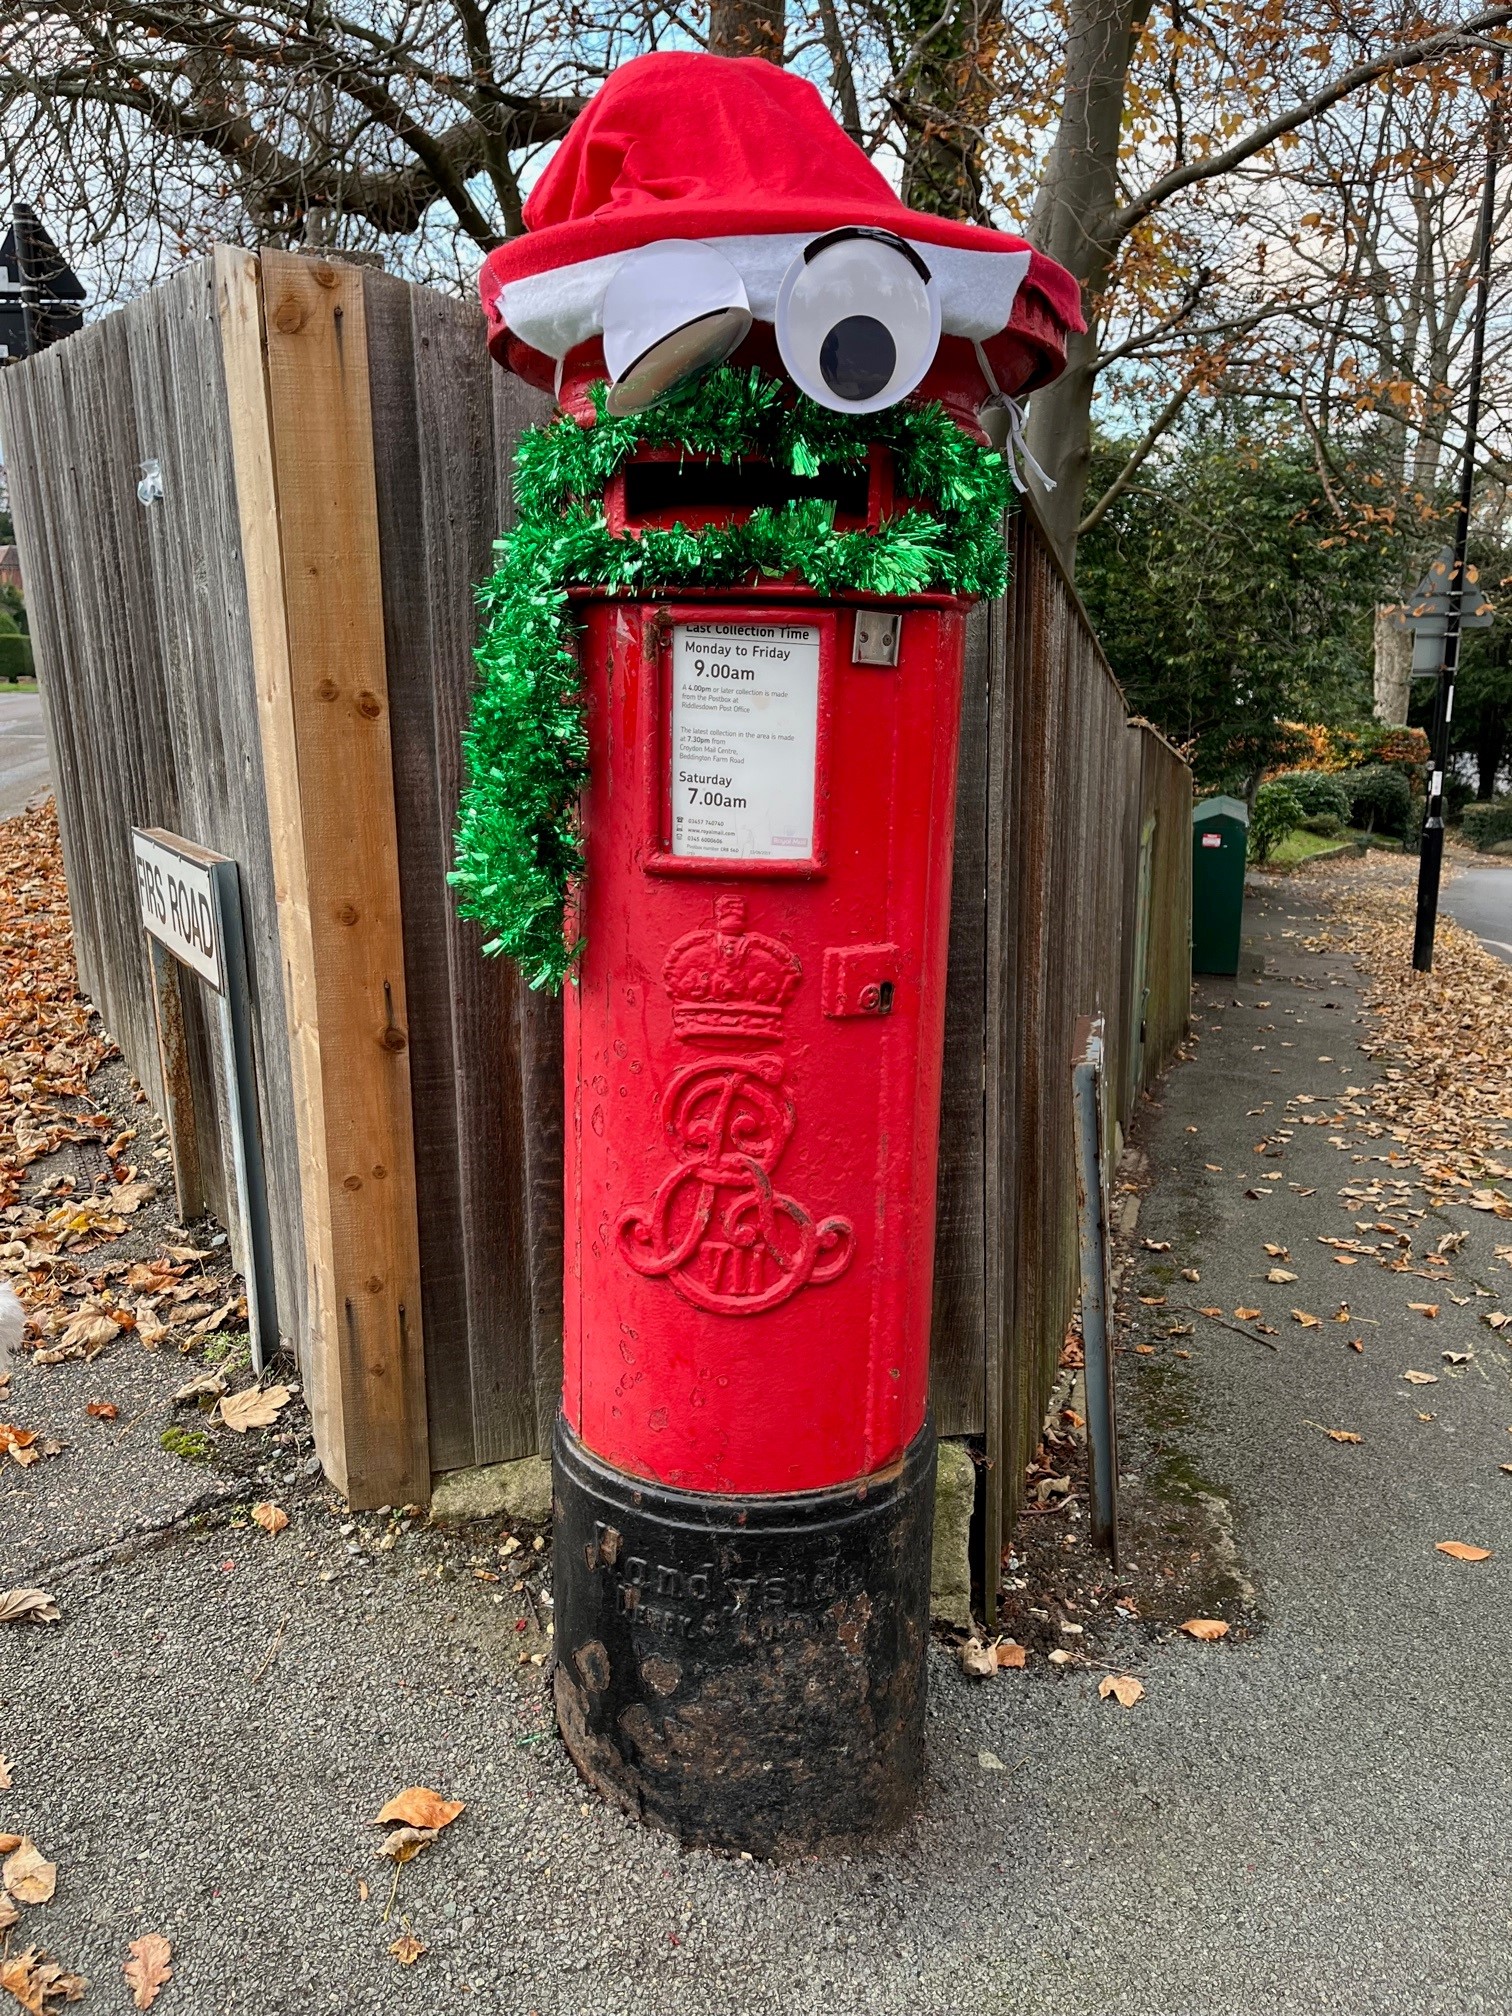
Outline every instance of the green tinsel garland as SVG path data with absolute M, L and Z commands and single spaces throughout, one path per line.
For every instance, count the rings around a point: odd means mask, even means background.
M 461 914 L 486 928 L 485 952 L 513 956 L 534 986 L 560 986 L 577 954 L 563 934 L 569 890 L 584 868 L 576 811 L 589 763 L 569 586 L 588 585 L 631 595 L 692 586 L 735 586 L 756 577 L 797 577 L 825 595 L 848 590 L 881 597 L 940 590 L 976 597 L 1001 593 L 1007 570 L 1001 523 L 1012 496 L 1003 458 L 966 437 L 937 404 L 852 416 L 827 410 L 757 370 L 722 368 L 647 413 L 611 418 L 596 387 L 597 423 L 588 429 L 564 417 L 521 438 L 515 465 L 516 524 L 498 546 L 502 564 L 479 594 L 486 621 L 476 658 L 483 674 L 464 741 L 467 781 L 461 802 L 453 873 Z M 641 445 L 672 445 L 725 463 L 755 457 L 808 478 L 830 465 L 863 465 L 874 442 L 894 451 L 898 493 L 922 501 L 872 531 L 836 532 L 833 504 L 812 498 L 754 511 L 744 524 L 610 533 L 602 513 L 603 486 Z

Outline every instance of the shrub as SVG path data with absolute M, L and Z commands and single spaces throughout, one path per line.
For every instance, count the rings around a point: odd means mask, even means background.
M 1302 829 L 1316 836 L 1334 838 L 1344 831 L 1345 822 L 1335 812 L 1309 814 L 1300 822 Z
M 1398 837 L 1405 835 L 1412 810 L 1412 794 L 1407 780 L 1399 768 L 1375 764 L 1347 774 L 1345 781 L 1349 792 L 1351 823 L 1368 831 L 1378 831 Z
M 1293 771 L 1280 774 L 1271 781 L 1289 788 L 1299 801 L 1306 817 L 1333 817 L 1342 825 L 1348 821 L 1350 809 L 1349 792 L 1344 778 L 1337 774 L 1318 771 Z
M 1468 779 L 1452 774 L 1446 778 L 1444 792 L 1446 820 L 1451 823 L 1459 822 L 1467 805 L 1473 801 L 1475 796 L 1474 787 Z
M 0 683 L 12 683 L 33 676 L 32 646 L 29 637 L 20 631 L 14 619 L 5 608 L 0 607 Z
M 1490 801 L 1466 805 L 1462 821 L 1462 836 L 1480 851 L 1487 851 L 1499 842 L 1512 841 L 1512 795 Z
M 1249 852 L 1252 859 L 1261 862 L 1267 860 L 1273 850 L 1301 821 L 1304 815 L 1302 804 L 1289 786 L 1277 780 L 1261 784 L 1255 795 L 1249 827 Z

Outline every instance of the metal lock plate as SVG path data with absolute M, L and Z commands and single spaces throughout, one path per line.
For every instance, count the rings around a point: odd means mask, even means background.
M 852 663 L 896 667 L 899 661 L 902 612 L 863 610 L 856 611 Z
M 825 1016 L 836 1019 L 889 1015 L 894 1005 L 899 958 L 896 944 L 868 944 L 843 947 L 829 947 L 824 952 L 822 972 L 822 1005 Z

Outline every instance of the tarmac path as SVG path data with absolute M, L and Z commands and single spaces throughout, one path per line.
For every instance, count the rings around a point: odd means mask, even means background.
M 55 1902 L 26 1912 L 11 1947 L 39 1941 L 96 1983 L 85 2006 L 121 2007 L 127 1941 L 157 1930 L 175 1942 L 162 2016 L 495 2012 L 506 2016 L 1370 2016 L 1502 2016 L 1512 2005 L 1512 1762 L 1506 1694 L 1512 1554 L 1512 1353 L 1479 1318 L 1512 1302 L 1508 1223 L 1460 1206 L 1429 1212 L 1415 1171 L 1336 1109 L 1375 1069 L 1358 1053 L 1358 980 L 1347 958 L 1308 947 L 1320 895 L 1303 875 L 1251 896 L 1241 975 L 1197 981 L 1195 1041 L 1138 1127 L 1150 1177 L 1128 1257 L 1136 1290 L 1119 1360 L 1127 1494 L 1204 1494 L 1228 1511 L 1259 1622 L 1216 1645 L 1128 1630 L 1115 1655 L 1147 1690 L 1132 1711 L 1098 1699 L 1096 1665 L 1048 1665 L 968 1684 L 942 1650 L 932 1654 L 928 1789 L 916 1821 L 852 1860 L 773 1867 L 680 1850 L 605 1808 L 577 1782 L 544 1708 L 541 1639 L 493 1527 L 460 1541 L 377 1514 L 351 1517 L 304 1474 L 299 1445 L 269 1443 L 246 1487 L 294 1514 L 276 1539 L 241 1521 L 135 1539 L 104 1565 L 49 1566 L 97 1533 L 133 1465 L 156 1502 L 186 1506 L 215 1479 L 158 1448 L 183 1361 L 121 1340 L 93 1364 L 18 1365 L 6 1416 L 64 1440 L 65 1453 L 26 1470 L 0 1463 L 0 1582 L 54 1587 L 63 1623 L 0 1626 L 0 1745 L 12 1765 L 0 1825 L 31 1834 L 61 1869 Z M 379 1804 L 413 1782 L 466 1801 L 466 1812 L 399 1877 L 373 1855 Z M 1404 1232 L 1418 1258 L 1452 1228 L 1467 1236 L 1440 1280 L 1387 1269 Z M 1275 1336 L 1237 1335 L 1198 1310 L 1259 1307 Z M 403 1925 L 429 1949 L 406 1969 L 387 1950 Z M 1494 1550 L 1477 1565 L 1435 1551 L 1448 1538 Z M 119 1402 L 118 1424 L 84 1418 L 97 1394 Z M 1273 1286 L 1271 1244 L 1297 1279 Z
M 23 810 L 27 802 L 51 783 L 51 761 L 44 730 L 41 698 L 36 692 L 9 692 L 0 687 L 0 819 L 7 818 Z

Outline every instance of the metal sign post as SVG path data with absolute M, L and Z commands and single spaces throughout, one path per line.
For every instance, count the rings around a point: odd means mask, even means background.
M 188 967 L 216 993 L 223 1069 L 232 1111 L 232 1147 L 237 1210 L 243 1235 L 249 1326 L 254 1370 L 260 1373 L 279 1346 L 266 1184 L 256 1098 L 247 971 L 236 862 L 161 829 L 132 829 L 142 923 L 148 937 L 176 1187 L 181 1215 L 192 1216 L 204 1207 L 178 979 L 179 968 Z
M 1102 1085 L 1104 1066 L 1104 1020 L 1099 1016 L 1078 1021 L 1073 1062 L 1073 1088 L 1082 1298 L 1082 1338 L 1091 1482 L 1091 1537 L 1093 1544 L 1107 1551 L 1117 1568 L 1117 1445 L 1109 1313 L 1106 1187 L 1102 1114 Z

